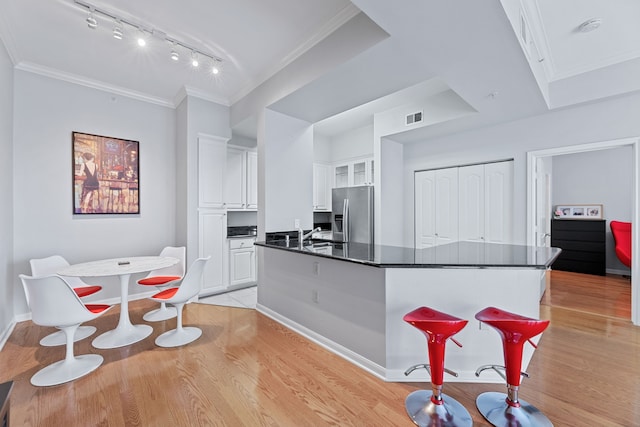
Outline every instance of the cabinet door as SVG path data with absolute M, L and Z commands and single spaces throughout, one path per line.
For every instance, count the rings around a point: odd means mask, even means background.
M 330 166 L 321 164 L 313 164 L 313 209 L 317 211 L 331 211 L 331 193 L 330 176 L 331 170 Z
M 347 187 L 350 185 L 349 178 L 349 164 L 342 164 L 344 165 L 339 165 L 335 167 L 335 188 Z
M 459 219 L 458 196 L 458 173 L 457 168 L 435 170 L 435 217 L 437 244 L 441 244 L 454 242 L 458 240 L 458 223 Z
M 226 156 L 226 166 L 227 170 L 225 178 L 225 200 L 227 209 L 244 209 L 246 202 L 246 184 L 245 159 L 246 153 L 245 151 L 232 148 L 228 148 Z
M 416 239 L 415 244 L 418 249 L 451 242 L 458 241 L 458 181 L 457 168 L 417 172 L 415 176 L 415 231 Z
M 485 169 L 484 165 L 463 166 L 458 169 L 459 187 L 459 239 L 465 241 L 483 241 L 485 234 Z
M 199 251 L 199 257 L 211 256 L 211 260 L 206 264 L 203 275 L 203 286 L 201 294 L 211 293 L 212 291 L 223 290 L 226 288 L 225 280 L 226 236 L 226 212 L 218 210 L 202 210 L 199 214 L 199 234 L 200 238 Z
M 230 250 L 230 286 L 253 282 L 255 281 L 255 248 L 250 248 L 248 249 L 238 249 Z
M 485 164 L 485 186 L 484 241 L 492 243 L 513 243 L 513 161 Z
M 368 185 L 368 176 L 367 169 L 368 163 L 366 160 L 354 162 L 352 167 L 353 173 L 353 185 L 355 186 Z
M 416 173 L 414 178 L 415 182 L 415 247 L 418 249 L 434 246 L 436 242 L 435 213 L 435 171 L 422 171 Z
M 257 152 L 249 151 L 247 154 L 247 168 L 246 199 L 246 205 L 247 209 L 257 209 L 258 205 L 258 161 Z
M 198 138 L 198 202 L 200 207 L 215 208 L 222 208 L 224 204 L 224 187 L 226 171 L 226 163 L 227 153 L 226 140 L 202 136 Z

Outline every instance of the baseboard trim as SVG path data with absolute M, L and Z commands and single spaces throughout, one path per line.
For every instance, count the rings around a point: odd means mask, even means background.
M 15 315 L 13 319 L 2 333 L 0 336 L 0 350 L 1 352 L 4 347 L 4 346 L 14 329 L 16 325 L 16 320 Z
M 385 368 L 369 360 L 341 345 L 279 314 L 264 306 L 257 304 L 256 309 L 259 312 L 326 349 L 331 352 L 337 355 L 384 381 L 388 381 L 387 377 L 387 373 Z

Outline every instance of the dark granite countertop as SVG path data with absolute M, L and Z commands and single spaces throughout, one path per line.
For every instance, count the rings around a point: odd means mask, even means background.
M 271 248 L 374 266 L 388 268 L 522 268 L 545 269 L 553 263 L 560 253 L 562 249 L 554 248 L 472 242 L 457 242 L 423 249 L 356 243 L 306 242 L 302 248 L 298 247 L 296 239 L 291 239 L 288 247 L 283 239 L 267 242 L 257 242 L 256 245 Z

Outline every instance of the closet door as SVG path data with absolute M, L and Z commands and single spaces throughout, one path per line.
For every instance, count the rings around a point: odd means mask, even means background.
M 474 165 L 459 168 L 459 239 L 462 241 L 484 241 L 485 233 L 485 165 Z
M 441 244 L 453 242 L 458 240 L 458 179 L 457 168 L 416 172 L 415 176 L 415 246 L 419 249 Z
M 513 161 L 507 161 L 505 162 L 491 163 L 485 165 L 485 230 L 484 234 L 486 242 L 495 243 L 513 243 Z
M 436 244 L 442 244 L 454 242 L 458 240 L 459 205 L 458 186 L 458 168 L 449 168 L 447 169 L 440 169 L 435 171 L 435 210 Z
M 416 249 L 424 248 L 436 245 L 435 214 L 435 171 L 423 171 L 416 172 L 414 178 L 415 190 L 415 245 Z

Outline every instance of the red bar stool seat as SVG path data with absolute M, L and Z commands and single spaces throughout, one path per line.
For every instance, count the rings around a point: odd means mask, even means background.
M 417 426 L 472 426 L 472 419 L 468 411 L 456 400 L 449 396 L 442 393 L 444 371 L 456 377 L 457 373 L 450 371 L 444 367 L 445 342 L 449 338 L 456 344 L 461 347 L 460 343 L 450 337 L 464 328 L 468 321 L 435 310 L 427 307 L 420 307 L 405 315 L 403 320 L 420 330 L 427 338 L 429 364 L 420 364 L 410 367 L 404 374 L 408 375 L 416 369 L 425 368 L 431 376 L 432 391 L 418 390 L 413 392 L 406 397 L 405 406 L 408 414 Z
M 476 406 L 486 420 L 495 426 L 553 426 L 549 419 L 535 407 L 527 402 L 518 398 L 521 376 L 529 377 L 526 372 L 522 372 L 522 358 L 524 342 L 528 342 L 536 347 L 530 339 L 540 334 L 547 328 L 549 321 L 530 318 L 509 312 L 493 307 L 487 307 L 475 315 L 476 319 L 494 328 L 502 338 L 505 366 L 491 365 L 482 366 L 475 372 L 478 377 L 483 370 L 491 369 L 495 371 L 507 381 L 507 394 L 495 392 L 486 392 L 479 395 L 476 400 Z M 505 371 L 506 377 L 501 371 Z

